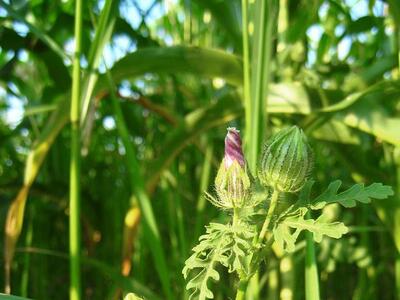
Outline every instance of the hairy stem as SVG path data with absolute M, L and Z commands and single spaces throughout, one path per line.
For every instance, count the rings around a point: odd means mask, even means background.
M 238 223 L 239 219 L 239 215 L 238 208 L 234 208 L 233 210 L 233 214 L 232 225 L 236 225 Z
M 269 207 L 266 218 L 264 222 L 260 233 L 258 239 L 258 243 L 262 242 L 265 237 L 267 231 L 269 226 L 276 207 L 278 201 L 279 193 L 275 188 L 274 190 L 271 199 L 270 207 Z
M 279 193 L 275 188 L 271 198 L 271 203 L 267 213 L 267 215 L 262 227 L 261 231 L 257 239 L 255 244 L 260 244 L 258 243 L 262 242 L 265 237 L 268 228 L 270 224 L 278 201 Z M 243 299 L 245 292 L 249 279 L 247 278 L 245 279 L 241 279 L 239 283 L 239 286 L 237 291 L 236 300 L 241 299 Z M 270 249 L 270 248 L 272 244 L 273 240 L 272 238 L 268 240 L 267 245 L 263 248 L 266 249 Z M 236 224 L 237 219 L 238 218 L 234 216 L 238 214 L 234 210 L 233 220 L 233 224 Z M 267 252 L 263 250 L 263 254 L 267 255 Z

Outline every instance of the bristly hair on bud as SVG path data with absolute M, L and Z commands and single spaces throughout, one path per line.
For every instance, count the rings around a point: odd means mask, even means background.
M 220 165 L 215 181 L 215 188 L 217 195 L 217 199 L 208 194 L 206 194 L 209 201 L 216 206 L 225 209 L 231 209 L 249 206 L 251 183 L 242 149 L 242 143 L 239 131 L 235 128 L 229 126 L 225 141 L 225 150 L 224 157 Z
M 302 130 L 296 126 L 282 130 L 273 136 L 266 143 L 263 150 L 260 168 L 258 172 L 259 179 L 264 186 L 269 186 L 281 192 L 296 192 L 302 188 L 311 172 L 313 165 L 313 158 L 312 151 L 309 145 L 306 137 Z

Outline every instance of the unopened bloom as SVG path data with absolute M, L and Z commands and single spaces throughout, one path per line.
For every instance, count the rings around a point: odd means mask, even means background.
M 261 183 L 266 186 L 270 186 L 281 192 L 295 192 L 301 189 L 305 183 L 313 165 L 312 155 L 312 151 L 309 145 L 306 137 L 302 130 L 296 126 L 280 131 L 275 135 L 266 143 L 262 154 L 261 165 L 258 173 Z
M 229 209 L 246 206 L 246 203 L 250 196 L 250 179 L 247 173 L 247 168 L 242 149 L 242 145 L 239 131 L 235 128 L 228 128 L 228 132 L 225 139 L 225 154 L 217 174 L 215 181 L 215 188 L 217 193 L 218 199 L 216 199 L 209 197 L 211 202 L 215 205 L 222 208 Z

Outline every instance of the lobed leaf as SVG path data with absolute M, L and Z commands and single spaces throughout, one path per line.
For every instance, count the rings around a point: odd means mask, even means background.
M 186 286 L 186 290 L 192 290 L 189 299 L 197 299 L 202 300 L 215 298 L 208 285 L 212 281 L 219 281 L 220 277 L 216 267 L 219 263 L 227 267 L 229 272 L 237 272 L 242 275 L 246 275 L 250 274 L 250 256 L 252 245 L 252 241 L 255 235 L 249 226 L 243 224 L 233 226 L 215 223 L 211 223 L 206 230 L 206 234 L 200 237 L 200 243 L 193 248 L 193 253 L 186 261 L 182 272 L 185 279 L 190 278 Z
M 311 209 L 316 210 L 321 209 L 328 204 L 334 203 L 338 203 L 345 207 L 349 208 L 356 206 L 356 202 L 366 203 L 370 203 L 371 198 L 380 199 L 384 199 L 389 196 L 393 195 L 392 187 L 384 185 L 381 183 L 374 183 L 367 187 L 360 183 L 354 185 L 348 189 L 338 194 L 338 191 L 342 183 L 340 180 L 336 180 L 329 185 L 326 191 L 325 191 L 318 197 L 311 201 L 310 206 Z
M 299 235 L 303 230 L 307 230 L 313 233 L 314 241 L 318 242 L 318 243 L 322 241 L 323 236 L 326 236 L 337 239 L 348 232 L 348 228 L 341 222 L 335 222 L 329 223 L 325 221 L 325 216 L 321 215 L 317 220 L 311 219 L 304 219 L 304 215 L 297 216 L 293 216 L 286 218 L 275 227 L 273 231 L 274 236 L 275 240 L 280 247 L 285 250 L 292 253 L 295 249 L 295 243 Z
M 193 248 L 194 253 L 186 260 L 185 265 L 182 272 L 186 280 L 189 276 L 191 278 L 186 286 L 186 290 L 193 290 L 188 299 L 197 299 L 202 300 L 215 298 L 212 292 L 208 287 L 208 283 L 211 279 L 215 281 L 219 280 L 219 274 L 215 269 L 217 263 L 223 260 L 223 253 L 227 251 L 227 246 L 231 243 L 227 237 L 228 235 L 228 227 L 224 225 L 215 223 L 212 223 L 206 227 L 206 234 L 200 237 L 200 243 Z

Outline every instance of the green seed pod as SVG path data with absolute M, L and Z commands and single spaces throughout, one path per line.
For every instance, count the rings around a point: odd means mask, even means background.
M 260 169 L 258 171 L 259 178 L 262 184 L 266 186 L 270 186 L 281 192 L 295 192 L 301 189 L 306 181 L 308 176 L 312 169 L 313 164 L 312 151 L 302 130 L 296 126 L 280 131 L 275 135 L 265 144 L 262 156 Z

